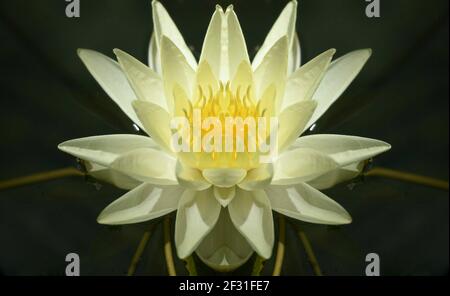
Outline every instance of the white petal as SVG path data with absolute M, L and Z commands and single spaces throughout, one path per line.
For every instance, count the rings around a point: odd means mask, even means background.
M 351 218 L 347 211 L 337 203 L 319 191 L 304 183 L 301 183 L 294 186 L 279 187 L 277 186 L 271 187 L 265 190 L 269 198 L 273 210 L 292 218 L 308 222 L 314 223 L 335 225 L 351 223 Z
M 289 106 L 304 100 L 308 100 L 312 97 L 324 75 L 335 52 L 335 49 L 330 49 L 319 55 L 301 67 L 288 78 L 286 85 L 282 103 L 282 110 Z
M 211 67 L 214 74 L 219 80 L 226 81 L 230 81 L 234 75 L 239 65 L 244 61 L 249 62 L 248 54 L 245 42 L 239 22 L 232 6 L 228 7 L 225 14 L 220 6 L 216 6 L 216 10 L 212 17 L 205 37 L 200 59 L 200 62 L 207 61 Z
M 371 158 L 390 149 L 392 147 L 387 143 L 379 140 L 361 137 L 341 135 L 323 134 L 313 135 L 301 137 L 295 141 L 292 148 L 310 148 L 325 154 L 332 158 L 342 167 Z
M 119 156 L 132 150 L 139 148 L 151 148 L 156 149 L 157 145 L 153 140 L 148 137 L 136 135 L 116 134 L 118 135 L 108 135 L 87 137 L 66 141 L 58 145 L 58 149 L 81 159 L 99 164 L 103 166 L 108 166 Z
M 363 49 L 355 51 L 349 53 L 332 62 L 316 91 L 313 96 L 313 100 L 318 102 L 318 106 L 305 128 L 305 131 L 307 129 L 323 115 L 328 109 L 339 97 L 345 90 L 357 75 L 360 71 L 372 53 L 370 49 Z
M 204 178 L 209 182 L 216 186 L 221 187 L 231 187 L 241 182 L 245 178 L 246 174 L 246 170 L 240 169 L 216 168 L 218 169 L 204 169 L 202 172 Z
M 162 36 L 161 43 L 161 54 L 162 74 L 164 85 L 165 96 L 167 100 L 168 108 L 172 113 L 174 102 L 173 93 L 173 89 L 176 84 L 180 85 L 187 95 L 192 98 L 195 80 L 195 73 L 192 67 L 188 63 L 178 47 L 168 38 L 166 36 Z
M 291 47 L 290 48 L 288 56 L 288 75 L 289 75 L 294 72 L 300 67 L 301 63 L 301 48 L 298 35 L 296 33 Z
M 176 159 L 170 156 L 163 151 L 149 148 L 139 148 L 117 157 L 111 165 L 111 168 L 128 175 L 136 179 L 141 181 L 159 185 L 177 185 L 178 183 L 175 175 Z
M 164 90 L 162 81 L 158 74 L 142 63 L 130 55 L 116 48 L 114 51 L 122 68 L 128 79 L 138 99 L 156 104 L 167 111 L 167 105 L 164 94 Z
M 271 185 L 289 185 L 301 182 L 306 182 L 318 177 L 333 170 L 338 168 L 338 164 L 330 157 L 325 154 L 319 152 L 312 149 L 304 148 L 298 148 L 282 153 L 275 162 L 274 174 Z
M 252 62 L 252 66 L 255 71 L 262 62 L 272 46 L 283 36 L 288 36 L 288 45 L 290 49 L 294 42 L 295 28 L 296 23 L 297 7 L 297 1 L 290 1 L 285 7 L 275 22 L 265 39 L 263 44 L 255 56 Z
M 109 183 L 119 188 L 129 190 L 133 189 L 143 183 L 135 179 L 122 173 L 116 171 L 110 168 L 102 166 L 93 162 L 85 161 L 84 165 L 88 174 L 96 179 Z
M 274 105 L 277 114 L 280 110 L 286 82 L 288 55 L 288 41 L 286 36 L 283 36 L 274 44 L 266 54 L 264 59 L 254 73 L 256 97 L 259 100 L 268 87 L 272 85 L 276 87 L 276 95 Z
M 191 254 L 195 250 L 202 240 L 214 227 L 219 217 L 221 207 L 217 201 L 213 198 L 213 194 L 211 189 L 206 190 L 198 192 L 199 191 L 187 190 L 180 199 L 180 204 L 177 213 L 175 229 L 175 241 L 178 257 L 185 258 Z
M 286 108 L 280 113 L 278 120 L 279 127 L 278 128 L 278 152 L 280 153 L 292 144 L 300 135 L 303 130 L 305 125 L 313 113 L 316 106 L 316 102 L 311 100 L 301 101 Z
M 364 161 L 390 149 L 391 147 L 388 143 L 374 139 L 352 136 L 322 134 L 300 137 L 291 147 L 292 149 L 297 148 L 310 148 L 325 154 L 334 159 L 339 164 L 338 168 L 307 183 L 318 189 L 325 189 L 333 186 L 338 183 L 354 178 L 359 175 L 364 167 Z
M 156 38 L 154 32 L 151 36 L 151 37 L 149 45 L 148 60 L 148 64 L 150 68 L 154 71 L 159 74 L 161 74 L 161 67 L 160 54 L 156 40 Z
M 181 34 L 175 24 L 166 10 L 161 3 L 157 1 L 153 1 L 152 4 L 153 22 L 155 39 L 157 48 L 162 51 L 161 40 L 163 36 L 167 36 L 180 50 L 182 54 L 191 68 L 196 69 L 197 64 L 194 56 L 189 48 L 186 44 Z
M 133 102 L 133 106 L 137 114 L 141 120 L 145 127 L 148 135 L 163 149 L 168 153 L 172 153 L 172 134 L 170 129 L 171 127 L 171 117 L 168 112 L 159 106 L 155 104 L 145 101 L 137 100 Z
M 142 129 L 145 130 L 143 124 L 141 123 L 132 107 L 132 101 L 136 100 L 136 96 L 120 66 L 117 62 L 102 54 L 88 49 L 78 49 L 78 55 L 92 75 L 108 95 L 130 119 Z
M 247 241 L 260 256 L 266 259 L 271 257 L 274 241 L 274 230 L 272 212 L 269 201 L 264 191 L 260 190 L 254 191 L 245 191 L 241 189 L 237 189 L 236 196 L 228 206 L 231 220 L 240 233 L 245 237 Z
M 237 230 L 231 221 L 229 216 L 228 209 L 222 209 L 219 219 L 213 230 L 206 236 L 196 250 L 196 253 L 204 263 L 215 270 L 222 272 L 229 272 L 243 265 L 251 256 L 253 254 L 253 250 L 246 240 Z
M 274 174 L 273 164 L 269 163 L 270 164 L 263 164 L 259 167 L 248 171 L 246 176 L 244 180 L 237 185 L 242 189 L 250 191 L 264 188 L 270 185 Z
M 222 207 L 227 207 L 230 202 L 232 201 L 236 194 L 236 186 L 231 187 L 227 188 L 223 188 L 215 186 L 214 186 L 213 190 L 214 196 L 219 203 L 220 203 Z
M 184 190 L 177 186 L 164 187 L 162 188 L 144 183 L 125 194 L 121 197 L 110 204 L 103 210 L 97 219 L 98 223 L 103 224 L 108 224 L 112 225 L 117 224 L 125 224 L 141 222 L 157 218 L 173 211 L 177 209 L 178 202 Z
M 195 168 L 191 168 L 183 165 L 179 162 L 177 162 L 176 171 L 176 176 L 178 181 L 180 185 L 193 190 L 201 191 L 207 189 L 212 185 L 206 181 L 202 175 L 201 171 Z
M 357 162 L 350 165 L 336 169 L 318 177 L 308 181 L 308 184 L 317 189 L 320 190 L 326 189 L 332 187 L 337 184 L 346 181 L 353 179 L 359 175 L 360 175 L 364 167 L 364 162 Z

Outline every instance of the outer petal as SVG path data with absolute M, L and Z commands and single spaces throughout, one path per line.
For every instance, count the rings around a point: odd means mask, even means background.
M 292 218 L 307 222 L 334 225 L 351 223 L 351 218 L 347 211 L 334 201 L 319 191 L 304 183 L 301 183 L 291 187 L 274 186 L 265 190 L 269 198 L 273 210 Z
M 212 185 L 206 181 L 202 175 L 201 171 L 195 168 L 192 168 L 182 165 L 178 160 L 176 168 L 176 176 L 178 181 L 180 185 L 190 189 L 202 191 L 210 187 Z
M 120 156 L 113 161 L 110 167 L 129 176 L 141 181 L 159 185 L 177 185 L 178 183 L 175 175 L 176 159 L 163 152 L 162 151 L 150 148 L 139 148 Z
M 224 13 L 220 6 L 216 6 L 216 10 L 213 15 L 210 22 L 205 38 L 201 54 L 200 62 L 207 60 L 214 74 L 219 80 L 226 81 L 230 81 L 233 77 L 239 65 L 244 61 L 249 62 L 248 54 L 245 42 L 239 22 L 231 4 Z
M 387 143 L 379 140 L 354 136 L 323 134 L 313 135 L 301 137 L 297 139 L 292 147 L 293 149 L 304 148 L 314 149 L 331 157 L 342 167 L 368 159 L 389 150 L 392 147 Z
M 241 189 L 237 189 L 236 196 L 231 202 L 228 207 L 231 220 L 240 233 L 245 237 L 247 241 L 260 256 L 267 259 L 271 256 L 274 242 L 274 230 L 272 212 L 269 201 L 264 191 L 260 190 L 256 191 L 245 191 Z
M 58 149 L 79 158 L 87 161 L 96 163 L 103 166 L 108 166 L 119 156 L 132 150 L 139 148 L 150 148 L 157 149 L 157 145 L 153 140 L 148 137 L 136 135 L 116 134 L 118 135 L 108 135 L 87 137 L 66 141 L 58 145 Z
M 311 125 L 319 119 L 338 98 L 345 90 L 357 75 L 360 71 L 372 53 L 370 49 L 363 49 L 361 50 L 353 51 L 341 57 L 333 62 L 328 69 L 321 83 L 313 96 L 313 100 L 317 102 L 318 106 L 315 111 L 304 130 L 308 129 Z
M 152 70 L 130 55 L 116 48 L 114 51 L 122 68 L 128 79 L 138 99 L 156 104 L 167 111 L 167 103 L 165 99 L 163 84 L 161 78 Z
M 229 217 L 228 209 L 225 208 L 221 211 L 219 219 L 213 230 L 204 238 L 202 242 L 196 250 L 196 253 L 203 262 L 210 267 L 221 272 L 229 272 L 239 267 L 247 261 L 253 253 L 253 249 L 247 242 L 245 238 L 237 231 Z
M 288 40 L 288 45 L 291 49 L 295 41 L 295 30 L 297 10 L 297 1 L 290 1 L 285 7 L 269 32 L 263 44 L 257 53 L 252 62 L 252 66 L 255 71 L 262 62 L 272 46 L 283 36 L 287 36 Z M 293 60 L 290 64 L 296 64 Z M 292 58 L 296 57 L 294 54 Z
M 119 188 L 129 190 L 133 189 L 141 184 L 142 182 L 135 179 L 122 173 L 116 171 L 107 167 L 102 166 L 97 164 L 93 162 L 85 161 L 84 165 L 86 169 L 87 173 L 96 179 L 109 183 Z
M 335 52 L 335 49 L 330 49 L 319 55 L 301 67 L 288 78 L 282 103 L 282 109 L 299 102 L 303 100 L 308 100 L 312 97 L 324 75 Z
M 335 162 L 333 158 L 312 149 L 304 148 L 299 148 L 297 149 L 293 149 L 281 154 L 275 163 L 274 175 L 272 181 L 272 185 L 287 185 L 296 184 L 300 182 L 306 182 L 338 168 L 338 163 Z
M 347 166 L 336 169 L 330 172 L 308 181 L 308 184 L 317 189 L 320 190 L 326 189 L 332 187 L 337 184 L 345 181 L 353 179 L 359 175 L 360 175 L 364 167 L 364 162 L 358 162 Z
M 245 178 L 246 174 L 246 170 L 242 169 L 222 168 L 215 169 L 204 169 L 202 172 L 203 176 L 207 181 L 216 186 L 226 188 L 234 186 L 239 183 Z
M 132 102 L 137 98 L 128 82 L 126 77 L 118 63 L 103 54 L 91 50 L 83 49 L 78 49 L 78 55 L 92 75 L 108 95 L 131 120 L 141 128 L 145 130 L 142 123 L 141 123 L 132 107 Z
M 300 135 L 305 125 L 313 113 L 316 106 L 316 102 L 311 100 L 306 101 L 301 101 L 295 104 L 290 106 L 282 111 L 279 116 L 278 121 L 279 126 L 278 129 L 278 152 L 280 153 L 292 144 Z
M 156 43 L 156 38 L 154 32 L 151 36 L 151 37 L 149 45 L 148 60 L 148 64 L 150 68 L 154 71 L 159 74 L 161 74 L 161 67 L 160 54 L 158 46 Z
M 298 35 L 296 34 L 295 34 L 293 43 L 289 51 L 288 62 L 288 75 L 294 72 L 300 67 L 301 63 L 301 48 Z
M 338 163 L 339 168 L 308 182 L 309 184 L 318 189 L 325 189 L 331 187 L 336 184 L 353 178 L 360 174 L 364 166 L 364 161 L 390 149 L 392 147 L 387 143 L 382 141 L 366 138 L 352 136 L 334 135 L 321 134 L 302 137 L 297 140 L 291 148 L 310 148 L 325 154 L 334 159 Z
M 162 36 L 161 43 L 161 54 L 162 74 L 166 99 L 170 111 L 172 111 L 174 102 L 173 93 L 174 84 L 179 84 L 189 97 L 192 98 L 193 91 L 195 80 L 195 73 L 193 69 L 186 60 L 179 48 L 168 38 L 166 36 Z
M 159 1 L 152 1 L 152 7 L 153 17 L 154 37 L 156 45 L 156 50 L 152 49 L 152 45 L 150 42 L 149 59 L 153 60 L 154 52 L 157 52 L 156 56 L 158 56 L 159 50 L 163 51 L 162 50 L 161 40 L 163 36 L 167 36 L 180 50 L 189 65 L 194 69 L 196 69 L 197 64 L 194 56 L 189 48 L 186 44 L 181 34 L 175 24 L 166 10 L 163 6 Z M 158 57 L 155 62 L 158 63 Z M 156 68 L 158 69 L 158 65 Z
M 258 168 L 253 169 L 247 172 L 247 174 L 245 178 L 242 182 L 237 185 L 244 190 L 252 191 L 253 190 L 262 189 L 270 185 L 274 174 L 273 164 L 270 163 L 262 165 Z
M 150 184 L 144 183 L 130 191 L 109 205 L 102 211 L 97 220 L 101 224 L 125 224 L 141 222 L 157 218 L 177 209 L 178 202 L 184 190 L 177 186 L 166 187 L 164 188 L 156 187 Z
M 218 220 L 221 208 L 219 204 L 213 197 L 212 190 L 209 189 L 204 191 L 199 192 L 191 190 L 186 190 L 182 197 L 181 197 L 176 219 L 175 232 L 175 241 L 178 257 L 185 258 L 191 254 L 196 249 L 203 239 L 213 228 Z
M 274 104 L 276 113 L 280 111 L 286 80 L 288 53 L 288 40 L 286 36 L 283 36 L 275 43 L 265 56 L 265 58 L 255 71 L 254 75 L 256 96 L 258 100 L 269 86 L 274 85 L 276 89 L 276 95 Z
M 137 100 L 133 102 L 133 106 L 136 112 L 143 123 L 149 136 L 163 149 L 168 153 L 172 153 L 172 136 L 170 128 L 171 118 L 168 112 L 159 106 L 155 104 L 145 101 Z

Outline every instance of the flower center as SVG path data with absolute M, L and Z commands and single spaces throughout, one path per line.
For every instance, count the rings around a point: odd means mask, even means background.
M 182 112 L 189 125 L 188 132 L 185 136 L 185 145 L 188 149 L 179 153 L 180 159 L 191 167 L 195 167 L 200 169 L 221 167 L 250 169 L 259 167 L 260 163 L 261 145 L 266 139 L 270 124 L 264 116 L 265 111 L 260 109 L 254 98 L 252 88 L 249 86 L 244 89 L 239 85 L 233 93 L 229 81 L 225 84 L 220 82 L 218 90 L 214 92 L 212 86 L 203 87 L 199 85 L 192 105 L 182 108 Z

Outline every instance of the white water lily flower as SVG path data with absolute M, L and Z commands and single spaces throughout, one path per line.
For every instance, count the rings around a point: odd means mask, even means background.
M 78 54 L 90 72 L 111 98 L 148 136 L 128 135 L 106 135 L 71 140 L 58 145 L 59 149 L 86 161 L 89 174 L 122 188 L 131 190 L 104 209 L 98 218 L 98 222 L 104 224 L 124 224 L 146 221 L 176 211 L 175 240 L 178 257 L 185 258 L 195 252 L 204 263 L 215 269 L 225 271 L 239 267 L 255 252 L 263 258 L 271 257 L 274 241 L 273 211 L 307 222 L 326 224 L 345 224 L 351 222 L 351 217 L 344 208 L 319 191 L 355 177 L 362 171 L 364 161 L 390 149 L 390 145 L 382 141 L 352 136 L 322 134 L 298 137 L 307 129 L 333 104 L 359 72 L 371 54 L 369 49 L 357 50 L 331 62 L 335 49 L 330 49 L 300 67 L 300 46 L 295 30 L 297 2 L 292 1 L 286 6 L 268 34 L 262 46 L 251 64 L 245 42 L 236 14 L 231 5 L 224 11 L 218 5 L 208 28 L 198 64 L 168 13 L 159 2 L 153 1 L 154 32 L 150 42 L 148 67 L 121 50 L 114 49 L 118 62 L 94 51 L 81 49 Z M 278 156 L 269 163 L 255 161 L 255 153 L 175 152 L 172 141 L 171 119 L 179 115 L 190 119 L 194 107 L 210 115 L 219 116 L 221 112 L 228 112 L 233 103 L 233 114 L 246 114 L 252 116 L 274 116 L 278 118 Z

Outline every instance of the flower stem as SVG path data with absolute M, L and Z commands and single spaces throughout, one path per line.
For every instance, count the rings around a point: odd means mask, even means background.
M 386 168 L 379 167 L 375 167 L 370 170 L 363 175 L 368 176 L 374 176 L 387 178 L 399 180 L 407 182 L 419 184 L 449 191 L 449 185 L 448 181 L 446 181 L 429 177 L 410 173 Z
M 308 258 L 308 260 L 316 276 L 321 276 L 323 275 L 319 264 L 313 250 L 308 238 L 303 230 L 301 230 L 298 226 L 297 228 L 298 234 L 303 245 Z
M 131 276 L 134 275 L 137 266 L 147 245 L 153 231 L 154 227 L 156 223 L 152 223 L 147 231 L 145 231 L 142 237 L 134 254 L 132 260 L 128 269 L 127 276 Z
M 169 276 L 176 276 L 176 271 L 173 259 L 171 243 L 170 228 L 170 217 L 171 216 L 167 215 L 164 219 L 164 252 L 166 264 L 167 269 Z
M 279 216 L 279 235 L 277 247 L 277 251 L 275 261 L 274 267 L 272 275 L 275 276 L 279 276 L 281 273 L 285 251 L 285 228 L 286 230 L 285 220 L 284 216 L 280 215 Z
M 21 177 L 0 181 L 0 190 L 3 190 L 27 185 L 51 180 L 63 178 L 73 176 L 85 176 L 84 173 L 72 167 L 57 169 L 55 170 L 43 172 Z

